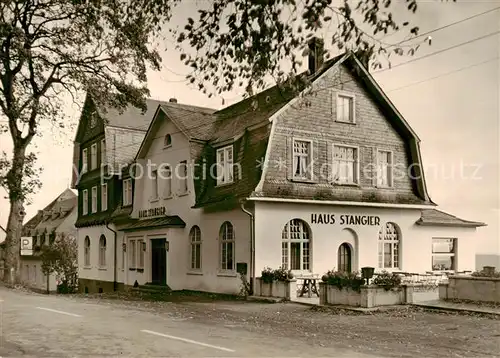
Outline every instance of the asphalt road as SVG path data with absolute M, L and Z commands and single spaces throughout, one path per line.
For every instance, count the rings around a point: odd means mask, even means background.
M 235 329 L 215 322 L 200 323 L 156 313 L 148 312 L 130 307 L 117 307 L 76 300 L 71 300 L 57 296 L 35 295 L 21 291 L 13 291 L 0 286 L 0 338 L 0 357 L 32 356 L 37 357 L 89 357 L 112 356 L 135 357 L 145 356 L 150 357 L 283 357 L 369 357 L 349 350 L 332 347 L 312 346 L 306 337 L 302 340 L 274 336 L 268 332 L 262 334 Z

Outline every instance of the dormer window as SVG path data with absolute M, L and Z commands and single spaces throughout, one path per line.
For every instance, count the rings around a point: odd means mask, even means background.
M 88 162 L 88 152 L 87 148 L 84 148 L 82 151 L 82 165 L 81 172 L 83 173 L 87 172 Z
M 336 97 L 336 119 L 338 122 L 349 123 L 355 123 L 355 115 L 354 96 L 342 93 L 338 93 Z
M 172 146 L 172 141 L 171 136 L 170 134 L 166 134 L 164 138 L 164 148 L 167 148 Z
M 233 146 L 232 145 L 222 148 L 218 149 L 216 154 L 217 162 L 216 164 L 217 168 L 217 185 L 227 184 L 233 182 Z

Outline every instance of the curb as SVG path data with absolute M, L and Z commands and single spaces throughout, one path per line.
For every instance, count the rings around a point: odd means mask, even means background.
M 245 299 L 248 301 L 258 302 L 265 303 L 278 303 L 291 302 L 283 298 L 270 297 L 256 296 L 249 296 Z
M 476 313 L 483 314 L 487 315 L 500 316 L 500 312 L 490 311 L 492 310 L 478 309 L 474 309 L 459 307 L 448 307 L 436 305 L 431 305 L 414 303 L 413 306 L 430 309 L 444 311 L 461 312 L 468 313 L 466 312 L 472 313 Z

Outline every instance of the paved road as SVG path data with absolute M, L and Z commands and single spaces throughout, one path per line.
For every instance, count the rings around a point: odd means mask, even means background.
M 310 347 L 306 338 L 302 341 L 249 332 L 210 322 L 206 324 L 193 322 L 183 319 L 178 319 L 133 308 L 111 306 L 54 296 L 36 295 L 20 291 L 15 291 L 0 287 L 1 328 L 0 357 L 34 356 L 41 357 L 83 356 L 87 357 L 112 356 L 137 357 L 141 356 L 154 357 L 204 357 L 208 356 L 229 357 L 282 357 L 286 356 L 362 357 L 359 353 L 333 347 Z

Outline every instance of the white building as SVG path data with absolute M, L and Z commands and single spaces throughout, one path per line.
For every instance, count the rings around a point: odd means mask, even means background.
M 312 94 L 293 98 L 285 91 L 273 87 L 253 97 L 216 112 L 206 109 L 169 103 L 159 105 L 136 157 L 131 218 L 115 226 L 125 243 L 117 253 L 122 259 L 122 279 L 125 286 L 150 283 L 167 285 L 172 288 L 231 293 L 238 293 L 242 284 L 237 272 L 245 272 L 252 281 L 266 267 L 291 269 L 295 274 L 312 273 L 320 275 L 331 269 L 354 271 L 368 265 L 380 270 L 413 272 L 417 273 L 474 270 L 476 247 L 475 231 L 482 223 L 464 220 L 438 210 L 427 194 L 419 147 L 419 139 L 364 67 L 351 52 L 323 63 L 311 57 Z M 317 51 L 313 44 L 311 49 L 312 57 Z

